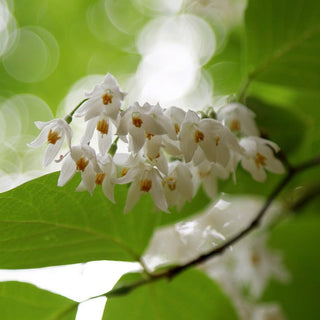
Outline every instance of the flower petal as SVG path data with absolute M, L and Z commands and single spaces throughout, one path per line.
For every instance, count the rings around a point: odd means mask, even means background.
M 62 145 L 64 140 L 62 136 L 61 139 L 57 140 L 55 144 L 53 144 L 49 143 L 45 152 L 43 160 L 43 164 L 45 167 L 49 165 L 54 159 L 61 148 Z
M 64 160 L 62 164 L 61 170 L 58 181 L 58 186 L 62 186 L 66 184 L 74 175 L 76 171 L 76 165 L 75 163 L 69 154 Z
M 39 147 L 47 141 L 47 138 L 51 127 L 49 126 L 47 126 L 41 131 L 37 138 L 28 144 L 29 147 L 35 148 Z
M 134 181 L 129 188 L 127 196 L 126 205 L 125 203 L 124 213 L 129 213 L 139 200 L 141 196 L 142 192 L 140 190 L 140 183 L 137 179 L 137 181 Z
M 169 212 L 168 209 L 167 203 L 164 194 L 164 192 L 160 178 L 153 174 L 151 180 L 152 178 L 152 186 L 150 190 L 150 193 L 156 206 L 161 210 L 165 212 Z

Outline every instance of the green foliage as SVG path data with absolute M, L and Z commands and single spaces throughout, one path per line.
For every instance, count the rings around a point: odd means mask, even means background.
M 311 319 L 309 320 L 317 319 L 319 305 L 320 283 L 320 277 L 319 273 L 320 265 L 320 253 L 318 246 L 320 239 L 319 230 L 320 226 L 319 211 L 314 212 L 304 211 L 301 216 L 292 218 L 291 220 L 284 222 L 273 231 L 271 241 L 271 245 L 276 248 L 281 250 L 285 259 L 285 263 L 291 274 L 291 280 L 288 286 L 273 282 L 267 290 L 264 296 L 264 301 L 269 301 L 276 300 L 280 302 L 284 309 L 290 320 Z
M 75 319 L 78 303 L 61 296 L 43 290 L 29 284 L 18 282 L 0 282 L 0 300 L 1 320 L 15 320 L 19 319 L 28 320 L 71 320 Z
M 263 0 L 259 1 L 249 1 L 245 16 L 245 26 L 247 50 L 247 71 L 250 79 L 311 90 L 318 90 L 320 86 L 320 64 L 318 59 L 320 47 L 320 26 L 319 22 L 320 8 L 320 3 L 316 1 L 292 0 Z
M 150 195 L 142 198 L 136 207 L 129 213 L 125 215 L 123 211 L 127 193 L 127 186 L 117 186 L 115 191 L 116 197 L 116 204 L 111 203 L 103 194 L 101 188 L 96 189 L 93 196 L 86 192 L 80 193 L 74 192 L 79 180 L 75 178 L 67 186 L 60 188 L 56 186 L 58 175 L 54 173 L 29 182 L 13 190 L 0 194 L 0 239 L 1 243 L 0 252 L 0 268 L 30 268 L 84 262 L 94 260 L 109 260 L 138 261 L 157 226 L 175 222 L 179 219 L 195 214 L 208 203 L 208 199 L 201 193 L 177 215 L 159 212 L 155 212 Z
M 306 121 L 295 113 L 289 110 L 273 105 L 269 105 L 256 98 L 247 98 L 247 105 L 256 113 L 256 121 L 262 134 L 266 138 L 277 143 L 282 151 L 288 156 L 291 152 L 295 152 L 300 146 L 304 140 L 305 132 L 307 128 Z M 285 131 L 284 128 L 284 123 L 285 125 Z
M 104 313 L 103 320 L 115 319 L 148 320 L 158 319 L 177 320 L 197 319 L 202 320 L 212 319 L 227 320 L 236 320 L 237 318 L 235 311 L 228 298 L 222 292 L 216 284 L 202 272 L 195 270 L 188 270 L 171 280 L 164 279 L 146 285 L 136 289 L 128 295 L 108 298 Z M 127 274 L 122 277 L 117 284 L 116 287 L 136 281 L 142 277 L 138 275 Z

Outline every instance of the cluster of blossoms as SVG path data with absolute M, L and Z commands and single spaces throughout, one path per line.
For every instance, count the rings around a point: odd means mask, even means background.
M 244 105 L 237 103 L 230 103 L 201 117 L 196 112 L 175 107 L 164 109 L 158 104 L 154 105 L 147 103 L 141 106 L 137 102 L 123 110 L 122 104 L 126 94 L 121 91 L 115 78 L 108 73 L 103 81 L 95 86 L 92 91 L 86 94 L 86 99 L 65 119 L 55 119 L 48 122 L 36 122 L 36 126 L 42 130 L 39 136 L 28 145 L 35 147 L 48 143 L 43 162 L 45 166 L 51 163 L 57 156 L 65 139 L 69 149 L 66 155 L 60 157 L 62 164 L 58 185 L 63 187 L 77 172 L 81 172 L 82 179 L 77 191 L 87 190 L 92 194 L 96 185 L 102 185 L 103 192 L 110 201 L 114 202 L 114 185 L 131 183 L 124 211 L 129 212 L 135 205 L 143 193 L 150 193 L 156 206 L 161 210 L 167 212 L 168 208 L 176 206 L 180 209 L 186 201 L 190 201 L 201 183 L 208 196 L 215 197 L 217 189 L 217 178 L 227 179 L 231 173 L 235 180 L 235 172 L 239 162 L 257 181 L 264 181 L 266 177 L 265 169 L 279 174 L 284 172 L 283 164 L 273 155 L 280 149 L 275 143 L 259 137 L 259 132 L 254 120 L 254 114 Z M 83 136 L 79 145 L 72 145 L 72 130 L 70 126 L 72 116 L 83 117 L 87 125 Z M 126 157 L 122 154 L 116 152 L 118 139 L 127 144 L 129 153 Z M 98 151 L 89 145 L 96 131 L 98 138 Z

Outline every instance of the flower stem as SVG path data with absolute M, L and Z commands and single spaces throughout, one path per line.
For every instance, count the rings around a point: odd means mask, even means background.
M 72 119 L 73 115 L 78 108 L 85 102 L 89 99 L 87 98 L 85 99 L 84 99 L 69 113 L 64 119 L 69 125 L 72 121 Z

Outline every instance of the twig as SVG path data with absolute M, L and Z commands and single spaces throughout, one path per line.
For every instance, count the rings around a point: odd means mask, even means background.
M 169 268 L 160 272 L 152 273 L 147 273 L 145 278 L 127 285 L 116 287 L 108 292 L 93 298 L 102 297 L 100 296 L 110 297 L 124 295 L 141 286 L 158 280 L 164 278 L 171 279 L 189 268 L 197 265 L 206 261 L 206 260 L 222 253 L 230 246 L 234 244 L 248 234 L 253 230 L 258 227 L 267 210 L 280 193 L 288 184 L 292 180 L 294 176 L 302 171 L 306 170 L 315 166 L 320 165 L 320 156 L 318 156 L 296 166 L 288 165 L 288 171 L 285 177 L 281 180 L 268 197 L 262 208 L 260 210 L 257 215 L 248 226 L 223 244 L 215 248 L 211 251 L 198 257 L 195 259 L 183 265 Z

